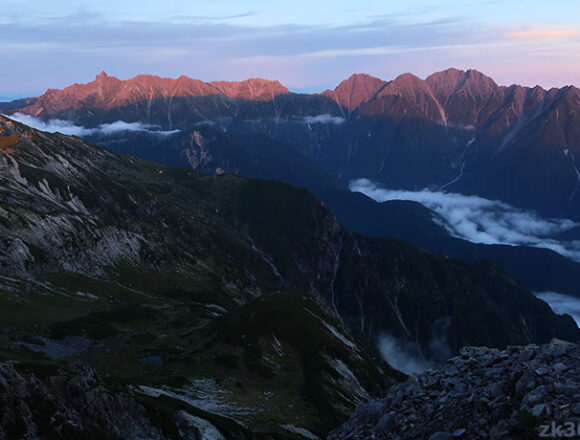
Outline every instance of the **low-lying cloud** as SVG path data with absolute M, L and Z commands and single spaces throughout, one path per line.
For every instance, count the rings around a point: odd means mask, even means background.
M 453 355 L 451 348 L 449 347 L 447 335 L 451 325 L 451 320 L 447 316 L 434 321 L 432 325 L 428 344 L 424 347 L 423 354 L 416 343 L 406 340 L 398 338 L 388 333 L 384 332 L 380 334 L 377 340 L 377 347 L 383 359 L 393 368 L 406 374 L 419 374 L 431 368 L 435 368 L 443 363 Z
M 378 349 L 381 356 L 391 367 L 406 374 L 419 374 L 435 366 L 435 364 L 424 359 L 420 355 L 415 344 L 396 338 L 393 336 L 385 333 L 379 336 L 377 343 Z
M 560 240 L 554 237 L 579 226 L 579 224 L 569 219 L 558 218 L 546 219 L 533 212 L 521 210 L 502 202 L 474 196 L 425 190 L 415 191 L 384 189 L 368 179 L 359 179 L 351 182 L 349 186 L 352 192 L 360 192 L 379 202 L 394 200 L 406 200 L 418 202 L 435 212 L 439 216 L 434 219 L 454 237 L 481 244 L 500 244 L 514 246 L 528 246 L 550 249 L 576 261 L 580 261 L 580 240 Z
M 328 114 L 312 116 L 307 116 L 303 118 L 304 122 L 308 124 L 328 124 L 339 125 L 345 122 L 345 118 L 341 117 L 332 116 Z
M 6 117 L 26 125 L 35 129 L 47 132 L 54 133 L 58 132 L 66 135 L 83 136 L 92 134 L 95 129 L 88 129 L 84 127 L 74 125 L 72 122 L 58 119 L 53 119 L 48 121 L 44 121 L 38 118 L 22 113 L 17 113 L 10 115 L 6 115 Z
M 568 314 L 573 318 L 578 326 L 580 326 L 580 299 L 572 296 L 555 292 L 535 292 L 535 295 L 549 304 L 553 311 L 558 314 Z
M 143 124 L 138 122 L 129 123 L 124 121 L 118 121 L 108 124 L 101 124 L 98 128 L 96 134 L 109 135 L 114 134 L 118 132 L 129 131 L 146 132 L 162 136 L 166 136 L 174 134 L 180 132 L 180 130 L 174 130 L 164 131 L 158 130 L 158 127 L 150 125 Z
M 76 125 L 70 121 L 58 119 L 53 119 L 45 121 L 36 117 L 21 113 L 6 116 L 16 121 L 36 129 L 47 132 L 54 133 L 58 132 L 62 134 L 78 136 L 82 137 L 87 136 L 109 136 L 121 132 L 146 132 L 161 136 L 166 136 L 177 133 L 181 130 L 162 131 L 157 129 L 158 127 L 137 122 L 133 122 L 117 121 L 112 123 L 99 125 L 97 128 L 88 128 Z

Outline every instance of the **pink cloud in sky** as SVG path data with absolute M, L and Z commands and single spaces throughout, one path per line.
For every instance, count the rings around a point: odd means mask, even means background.
M 521 31 L 509 33 L 508 35 L 509 39 L 526 41 L 545 40 L 559 39 L 569 37 L 580 36 L 580 30 L 564 29 L 534 29 L 536 30 Z

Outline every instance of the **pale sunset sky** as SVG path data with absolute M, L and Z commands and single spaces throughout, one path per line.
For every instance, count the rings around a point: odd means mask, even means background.
M 184 75 L 203 80 L 240 80 L 252 77 L 277 79 L 294 91 L 317 92 L 334 87 L 353 73 L 363 72 L 389 80 L 404 72 L 411 72 L 421 77 L 451 67 L 463 69 L 474 68 L 491 76 L 500 84 L 542 85 L 546 88 L 571 84 L 580 85 L 580 0 L 489 0 L 439 1 L 409 0 L 405 2 L 385 0 L 295 0 L 286 2 L 223 0 L 206 1 L 186 0 L 149 1 L 145 0 L 0 0 L 0 100 L 41 94 L 48 88 L 61 88 L 73 83 L 90 81 L 102 70 L 123 80 L 142 73 L 173 77 Z

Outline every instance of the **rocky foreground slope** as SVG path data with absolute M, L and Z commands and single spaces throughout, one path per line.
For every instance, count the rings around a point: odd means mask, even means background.
M 464 439 L 530 439 L 543 437 L 558 438 L 580 438 L 580 345 L 554 340 L 549 345 L 510 347 L 502 351 L 488 348 L 464 348 L 460 356 L 449 360 L 445 366 L 436 371 L 430 370 L 399 385 L 392 388 L 384 399 L 373 401 L 359 408 L 350 421 L 329 436 L 329 440 L 385 439 L 394 440 L 412 439 L 439 440 Z

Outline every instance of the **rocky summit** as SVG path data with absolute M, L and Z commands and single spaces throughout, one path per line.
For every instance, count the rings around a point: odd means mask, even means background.
M 462 348 L 461 355 L 449 360 L 441 369 L 428 371 L 392 388 L 384 399 L 372 401 L 359 408 L 348 422 L 329 436 L 328 440 L 387 439 L 392 440 L 415 439 L 443 440 L 460 439 L 530 439 L 547 437 L 554 438 L 578 438 L 580 425 L 580 345 L 554 340 L 548 345 L 513 346 L 501 351 L 483 347 Z

